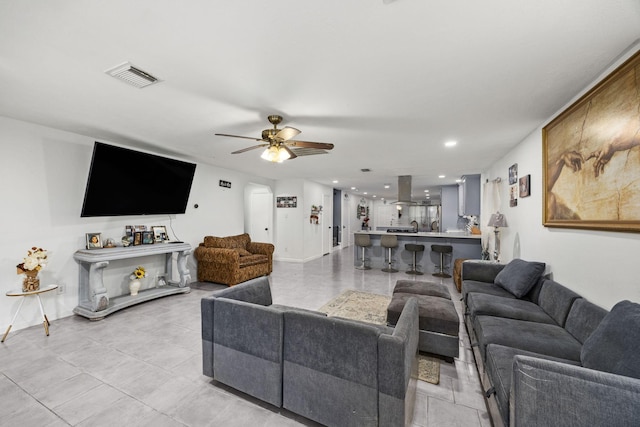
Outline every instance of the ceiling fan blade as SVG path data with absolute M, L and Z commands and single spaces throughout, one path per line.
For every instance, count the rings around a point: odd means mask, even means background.
M 286 126 L 278 132 L 275 136 L 277 138 L 283 141 L 287 141 L 301 133 L 301 131 L 297 129 L 290 127 Z
M 290 156 L 288 160 L 291 160 L 297 157 L 297 155 L 291 150 L 290 150 L 288 146 L 284 144 L 282 144 L 281 147 L 285 149 L 288 153 Z
M 233 152 L 230 154 L 238 154 L 242 153 L 255 149 L 263 147 L 269 146 L 269 144 L 261 144 L 257 145 L 249 147 L 239 150 Z
M 247 139 L 257 141 L 264 141 L 263 139 L 259 138 L 250 137 L 234 135 L 217 133 L 214 135 L 219 136 L 229 137 Z
M 334 148 L 334 144 L 330 143 L 314 142 L 308 141 L 304 141 L 290 140 L 292 141 L 287 141 L 287 145 L 294 147 L 315 148 L 317 149 L 330 150 Z

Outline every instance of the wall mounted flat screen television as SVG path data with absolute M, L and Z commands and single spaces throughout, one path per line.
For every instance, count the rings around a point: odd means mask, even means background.
M 101 143 L 95 142 L 82 210 L 81 217 L 90 217 L 140 215 L 180 214 L 185 213 L 196 167 L 195 164 Z

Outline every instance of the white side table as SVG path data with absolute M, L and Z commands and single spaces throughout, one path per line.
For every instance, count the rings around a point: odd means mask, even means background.
M 39 294 L 47 292 L 54 290 L 58 288 L 58 284 L 52 284 L 34 291 L 24 292 L 21 290 L 11 290 L 5 293 L 7 296 L 16 297 L 23 297 L 15 314 L 1 341 L 0 342 L 4 342 L 8 334 L 11 329 L 14 322 L 24 302 L 25 297 L 34 295 L 37 297 L 41 314 L 44 320 L 43 323 L 46 335 L 49 336 L 49 329 L 50 323 L 45 313 Z

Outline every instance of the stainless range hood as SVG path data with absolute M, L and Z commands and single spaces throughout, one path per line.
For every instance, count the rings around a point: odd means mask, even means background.
M 412 201 L 412 176 L 408 175 L 403 176 L 398 176 L 398 200 L 392 203 L 395 204 L 416 205 L 417 203 Z

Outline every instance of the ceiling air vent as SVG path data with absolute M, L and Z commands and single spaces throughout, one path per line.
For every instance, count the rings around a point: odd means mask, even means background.
M 133 66 L 131 63 L 126 62 L 104 72 L 127 83 L 136 87 L 141 88 L 148 86 L 160 81 L 155 77 L 148 73 Z

